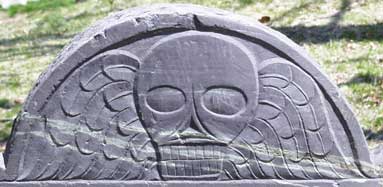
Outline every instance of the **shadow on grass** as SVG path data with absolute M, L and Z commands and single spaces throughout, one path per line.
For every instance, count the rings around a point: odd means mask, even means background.
M 37 34 L 23 35 L 12 38 L 0 39 L 0 46 L 4 46 L 8 47 L 13 46 L 19 43 L 24 42 L 28 42 L 41 41 L 48 40 L 65 39 L 69 39 L 73 37 L 75 35 L 71 34 L 67 35 L 63 34 L 58 34 L 52 33 L 54 34 Z
M 9 137 L 14 119 L 14 118 L 20 110 L 22 105 L 21 103 L 17 103 L 8 99 L 4 98 L 0 98 L 0 110 L 5 110 L 6 115 L 4 117 L 6 118 L 0 118 L 0 147 L 3 142 L 6 142 Z
M 271 27 L 277 30 L 288 36 L 289 38 L 298 43 L 325 43 L 334 40 L 342 40 L 342 39 L 358 41 L 383 41 L 383 21 L 376 24 L 354 25 L 340 26 L 339 23 L 343 19 L 344 15 L 347 11 L 351 10 L 351 0 L 342 0 L 341 4 L 338 11 L 332 15 L 329 23 L 325 25 L 321 26 L 308 26 L 300 25 L 289 27 L 290 26 L 282 27 Z M 273 20 L 272 23 L 281 19 L 287 16 L 290 16 L 296 12 L 306 8 L 314 2 L 308 2 L 292 8 Z
M 383 130 L 381 130 L 377 132 L 375 132 L 369 129 L 363 129 L 364 134 L 366 138 L 366 140 L 371 141 L 371 140 L 374 141 L 383 141 Z
M 55 54 L 65 46 L 62 44 L 57 44 L 53 45 L 47 44 L 49 45 L 37 45 L 19 48 L 13 48 L 2 50 L 0 50 L 0 61 L 4 61 L 18 56 L 37 57 L 42 56 L 49 54 Z
M 334 40 L 341 40 L 343 39 L 357 41 L 383 41 L 383 23 L 377 23 L 379 24 L 363 25 L 355 25 L 339 26 L 333 27 L 332 25 L 316 26 L 301 26 L 301 25 L 289 27 L 272 27 L 281 32 L 289 37 L 289 38 L 298 43 L 312 43 L 316 44 L 321 43 L 325 43 Z
M 13 123 L 14 120 L 12 119 L 0 119 L 0 150 L 2 145 L 2 144 L 6 142 L 8 141 L 6 140 L 8 140 L 11 133 L 11 131 Z
M 74 33 L 78 33 L 80 29 L 81 31 L 84 28 L 73 27 L 71 21 L 76 20 L 80 20 L 87 19 L 91 17 L 97 16 L 105 12 L 97 12 L 97 13 L 86 11 L 66 18 L 60 15 L 52 16 L 54 15 L 45 16 L 42 20 L 37 23 L 39 26 L 32 30 L 30 34 L 26 34 L 17 36 L 12 38 L 0 38 L 0 53 L 0 61 L 8 59 L 17 56 L 21 55 L 25 55 L 33 57 L 36 57 L 48 54 L 55 54 L 64 47 L 64 43 L 57 40 L 68 40 L 74 37 Z
M 351 78 L 351 79 L 344 83 L 339 84 L 338 86 L 342 86 L 349 85 L 358 84 L 367 83 L 365 84 L 380 85 L 378 84 L 383 83 L 383 76 L 378 76 L 368 73 L 358 73 L 358 74 Z
M 307 1 L 309 2 L 306 2 L 290 9 L 284 12 L 280 15 L 276 17 L 271 20 L 271 24 L 275 22 L 277 22 L 287 17 L 287 16 L 291 17 L 292 16 L 298 12 L 307 8 L 314 2 L 311 1 Z
M 343 18 L 344 14 L 349 10 L 351 9 L 351 1 L 349 0 L 342 0 L 341 5 L 338 11 L 333 15 L 331 20 L 329 24 L 327 24 L 331 27 L 336 27 Z
M 12 108 L 14 104 L 8 99 L 0 98 L 0 108 L 4 109 L 8 109 Z
M 8 39 L 0 39 L 0 46 L 3 47 L 0 51 L 0 62 L 19 56 L 37 57 L 49 54 L 55 54 L 64 47 L 64 44 L 44 44 L 50 41 L 52 41 L 72 38 L 74 35 L 51 34 L 40 34 L 36 35 L 23 35 Z

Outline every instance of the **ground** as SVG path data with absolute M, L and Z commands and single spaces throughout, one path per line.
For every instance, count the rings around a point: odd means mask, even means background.
M 37 2 L 33 2 L 25 7 L 14 7 L 8 10 L 0 10 L 0 141 L 4 141 L 9 135 L 13 120 L 19 111 L 29 91 L 37 78 L 54 59 L 63 47 L 68 44 L 73 36 L 82 31 L 97 20 L 106 16 L 111 12 L 136 6 L 157 3 L 191 3 L 224 9 L 253 18 L 285 34 L 294 41 L 305 48 L 313 58 L 340 88 L 341 93 L 345 96 L 365 131 L 371 145 L 375 144 L 379 136 L 383 137 L 383 1 L 379 0 L 256 0 L 115 0 L 68 0 L 41 0 Z

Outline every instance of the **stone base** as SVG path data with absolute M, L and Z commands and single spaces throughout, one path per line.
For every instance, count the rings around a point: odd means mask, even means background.
M 41 181 L 19 182 L 0 182 L 0 187 L 166 187 L 211 187 L 215 186 L 224 187 L 231 187 L 235 186 L 248 187 L 301 187 L 305 186 L 310 187 L 383 187 L 383 179 L 347 179 L 343 180 L 252 180 L 230 181 L 108 181 L 104 180 L 94 181 L 77 180 L 65 181 Z

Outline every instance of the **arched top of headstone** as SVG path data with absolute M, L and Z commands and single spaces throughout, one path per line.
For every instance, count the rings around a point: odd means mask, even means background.
M 5 168 L 2 180 L 68 180 L 72 179 L 93 180 L 223 180 L 246 179 L 332 179 L 367 178 L 375 176 L 364 136 L 355 117 L 337 89 L 302 48 L 281 34 L 255 21 L 224 11 L 192 5 L 177 5 L 162 4 L 153 6 L 136 8 L 116 13 L 100 21 L 81 34 L 77 35 L 41 77 L 27 99 L 22 112 L 16 121 L 4 156 Z

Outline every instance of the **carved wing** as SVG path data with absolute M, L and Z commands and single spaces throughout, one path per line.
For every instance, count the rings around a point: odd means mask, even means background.
M 36 116 L 26 113 L 20 116 L 16 129 L 16 138 L 10 141 L 23 147 L 13 148 L 10 154 L 16 154 L 20 163 L 17 168 L 7 170 L 8 174 L 17 180 L 72 179 L 115 179 L 119 180 L 138 179 L 149 179 L 158 177 L 154 161 L 155 155 L 150 139 L 141 124 L 136 112 L 133 91 L 135 72 L 139 65 L 138 60 L 130 53 L 120 50 L 113 50 L 100 54 L 74 70 L 62 83 L 53 96 L 46 104 L 42 112 L 43 116 Z M 37 129 L 31 129 L 30 124 L 34 124 Z M 21 144 L 14 141 L 25 141 Z
M 281 58 L 274 58 L 261 63 L 259 71 L 260 87 L 260 91 L 259 102 L 255 114 L 255 118 L 243 131 L 234 144 L 240 145 L 238 148 L 243 155 L 247 158 L 247 162 L 240 166 L 237 172 L 239 178 L 269 178 L 292 179 L 341 178 L 356 176 L 362 176 L 352 160 L 346 160 L 342 154 L 341 150 L 334 139 L 325 103 L 323 94 L 314 80 L 306 73 L 290 62 Z

